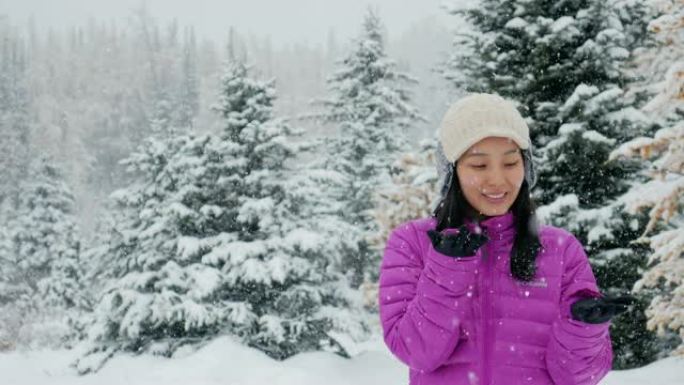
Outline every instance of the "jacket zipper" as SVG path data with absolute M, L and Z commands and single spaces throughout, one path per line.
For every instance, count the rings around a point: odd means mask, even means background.
M 482 327 L 484 339 L 483 340 L 483 356 L 482 385 L 489 385 L 490 381 L 490 367 L 489 363 L 490 359 L 490 332 L 489 321 L 491 317 L 489 301 L 490 300 L 489 285 L 491 280 L 490 277 L 490 256 L 488 252 L 487 254 L 489 243 L 493 240 L 489 239 L 483 248 L 484 262 L 483 292 Z

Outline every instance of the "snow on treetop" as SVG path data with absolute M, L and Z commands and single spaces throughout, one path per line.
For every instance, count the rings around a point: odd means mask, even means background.
M 556 20 L 555 20 L 551 26 L 551 30 L 553 33 L 557 33 L 561 31 L 569 28 L 575 21 L 574 17 L 568 16 L 563 16 Z M 573 30 L 568 30 L 571 31 L 578 32 L 576 28 L 573 28 Z
M 585 139 L 592 141 L 601 143 L 605 143 L 611 145 L 615 144 L 615 139 L 613 139 L 609 138 L 594 130 L 589 130 L 582 133 L 582 137 Z
M 521 29 L 525 28 L 528 24 L 525 20 L 519 17 L 515 17 L 507 22 L 505 25 L 506 28 L 513 29 Z

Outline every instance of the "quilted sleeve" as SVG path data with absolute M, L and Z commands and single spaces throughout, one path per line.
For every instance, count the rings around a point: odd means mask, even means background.
M 545 358 L 549 373 L 556 385 L 595 385 L 611 370 L 613 355 L 609 330 L 610 321 L 600 324 L 590 324 L 572 319 L 570 309 L 571 304 L 581 298 L 601 296 L 598 288 L 586 254 L 581 244 L 574 236 L 570 236 L 563 254 L 564 271 L 562 281 L 559 316 L 553 324 Z
M 444 364 L 457 346 L 462 335 L 461 330 L 462 319 L 470 308 L 467 292 L 471 287 L 473 274 L 459 260 L 436 252 L 429 243 L 425 250 L 421 250 L 418 234 L 413 224 L 409 223 L 397 227 L 392 231 L 386 244 L 381 265 L 379 285 L 379 308 L 384 340 L 390 351 L 401 361 L 413 369 L 428 372 L 432 371 Z

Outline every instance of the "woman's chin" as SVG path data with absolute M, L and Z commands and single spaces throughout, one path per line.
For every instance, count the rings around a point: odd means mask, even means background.
M 482 207 L 482 209 L 478 210 L 482 215 L 489 216 L 495 216 L 502 215 L 506 213 L 510 207 L 509 205 L 498 205 L 495 207 Z

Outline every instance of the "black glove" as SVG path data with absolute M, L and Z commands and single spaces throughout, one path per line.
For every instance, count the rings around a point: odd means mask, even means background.
M 600 298 L 585 298 L 572 303 L 571 308 L 572 318 L 579 321 L 594 324 L 602 323 L 608 321 L 615 316 L 626 311 L 629 305 L 633 304 L 637 300 L 632 296 L 626 295 L 614 297 L 607 296 Z
M 456 257 L 471 256 L 475 254 L 476 250 L 488 241 L 488 237 L 482 233 L 478 234 L 470 233 L 465 225 L 461 225 L 457 234 L 450 234 L 444 235 L 432 229 L 427 231 L 435 250 L 447 256 Z

